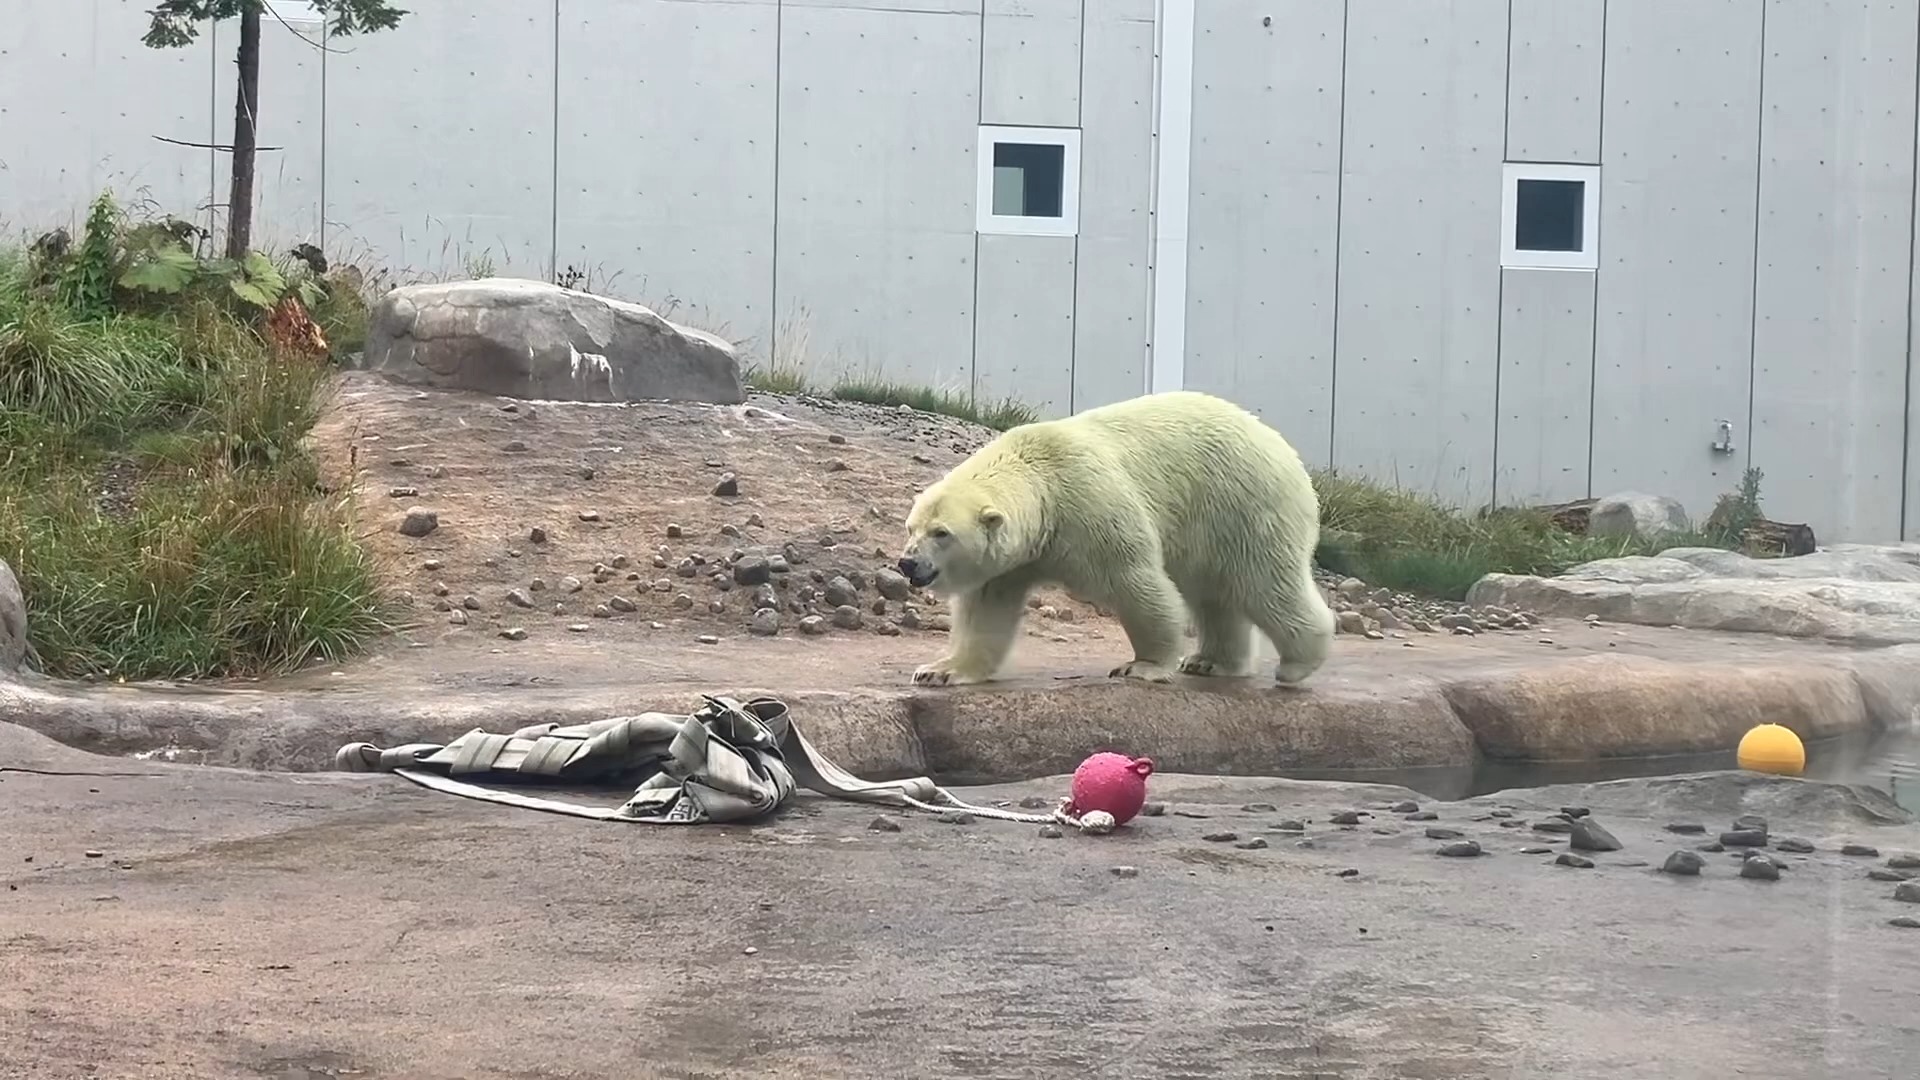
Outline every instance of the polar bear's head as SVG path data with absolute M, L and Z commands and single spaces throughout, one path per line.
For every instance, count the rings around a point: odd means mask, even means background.
M 936 586 L 947 593 L 972 590 L 1006 570 L 1005 547 L 1007 516 L 981 493 L 937 483 L 918 496 L 907 518 L 907 543 L 897 567 L 915 587 Z

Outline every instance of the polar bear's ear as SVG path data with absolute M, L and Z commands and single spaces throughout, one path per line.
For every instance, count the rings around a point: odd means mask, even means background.
M 989 506 L 982 509 L 978 515 L 980 523 L 990 529 L 996 529 L 1005 523 L 1006 518 L 1003 512 L 993 507 Z

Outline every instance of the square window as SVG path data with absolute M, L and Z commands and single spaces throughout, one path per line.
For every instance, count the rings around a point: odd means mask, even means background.
M 1077 129 L 1045 128 L 982 127 L 980 131 L 977 230 L 982 233 L 1015 235 L 1070 236 L 1077 234 L 1079 150 L 1080 133 Z
M 1594 271 L 1598 265 L 1598 166 L 1509 163 L 1505 166 L 1502 208 L 1502 266 L 1508 268 L 1579 270 Z

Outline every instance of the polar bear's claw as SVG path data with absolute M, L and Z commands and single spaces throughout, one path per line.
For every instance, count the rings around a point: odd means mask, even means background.
M 1137 659 L 1111 670 L 1110 677 L 1121 678 L 1131 678 L 1153 683 L 1171 683 L 1173 674 L 1162 665 L 1148 661 Z

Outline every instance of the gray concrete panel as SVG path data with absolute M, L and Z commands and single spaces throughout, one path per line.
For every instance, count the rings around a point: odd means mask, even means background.
M 554 157 L 555 13 L 553 4 L 508 0 L 469 0 L 458 5 L 416 5 L 397 30 L 361 36 L 328 59 L 326 187 L 330 253 L 389 269 L 398 277 L 455 277 L 484 271 L 546 279 L 551 264 Z
M 1400 0 L 1351 0 L 1349 6 L 1337 333 L 1339 350 L 1334 392 L 1333 465 L 1464 505 L 1482 505 L 1491 497 L 1497 377 L 1500 203 L 1505 109 L 1506 0 L 1408 4 Z
M 1514 161 L 1596 164 L 1600 160 L 1602 76 L 1606 0 L 1512 0 L 1508 87 L 1507 158 Z
M 1074 343 L 1071 360 L 1073 409 L 1080 410 L 1137 396 L 1145 392 L 1149 299 L 1149 263 L 1152 166 L 1154 26 L 1152 0 L 1088 0 L 1083 64 L 1080 229 L 1076 261 Z
M 1737 486 L 1747 459 L 1759 112 L 1762 13 L 1760 5 L 1746 0 L 1609 0 L 1596 347 L 1594 438 L 1591 485 L 1596 496 L 1627 488 L 1670 494 L 1703 518 L 1718 496 Z M 1734 422 L 1734 452 L 1713 451 L 1716 420 Z
M 765 358 L 772 347 L 778 12 L 773 3 L 686 3 L 673 0 L 563 0 L 559 33 L 565 75 L 559 81 L 556 246 L 560 273 L 585 273 L 592 287 L 655 307 L 662 313 L 740 342 L 750 358 Z
M 981 73 L 983 122 L 990 125 L 1079 126 L 1081 73 L 1082 9 L 1089 0 L 985 0 Z
M 213 199 L 214 154 L 211 150 L 162 143 L 155 136 L 198 144 L 230 141 L 231 112 L 218 136 L 212 109 L 213 81 L 233 78 L 231 47 L 218 53 L 209 33 L 187 48 L 154 50 L 140 42 L 150 22 L 143 6 L 112 0 L 8 0 L 0 14 L 0 230 L 38 233 L 59 224 L 78 232 L 93 198 L 108 188 L 123 205 L 149 200 L 155 209 L 209 224 L 206 208 Z
M 1076 238 L 985 235 L 979 237 L 979 278 L 972 391 L 979 402 L 996 402 L 1012 397 L 1052 417 L 1071 412 Z
M 1185 385 L 1234 399 L 1278 428 L 1312 465 L 1328 465 L 1333 428 L 1334 336 L 1339 207 L 1344 5 L 1306 0 L 1277 4 L 1256 0 L 1223 0 L 1199 5 L 1196 36 Z
M 959 387 L 972 383 L 976 156 L 981 16 L 892 10 L 846 5 L 788 4 L 781 17 L 780 152 L 776 242 L 776 317 L 809 341 L 806 359 L 784 356 L 825 378 L 840 372 Z
M 278 148 L 256 155 L 253 247 L 269 251 L 283 251 L 297 244 L 321 242 L 324 145 L 324 65 L 327 55 L 318 47 L 322 39 L 320 26 L 284 26 L 269 17 L 262 27 L 260 102 L 256 136 L 260 146 Z M 229 53 L 238 43 L 238 19 L 219 23 L 217 42 L 224 59 L 215 88 L 213 114 L 218 131 L 216 141 L 230 145 L 237 88 Z M 228 200 L 230 157 L 222 153 L 213 180 L 218 202 L 224 206 Z
M 1587 497 L 1596 274 L 1578 271 L 1511 269 L 1503 271 L 1501 298 L 1499 407 L 1496 447 L 1495 501 L 1503 505 L 1536 505 Z
M 1916 0 L 1856 0 L 1816 5 L 1776 0 L 1768 4 L 1761 154 L 1751 462 L 1763 470 L 1762 496 L 1770 517 L 1811 524 L 1820 540 L 1885 541 L 1900 536 L 1913 189 Z

